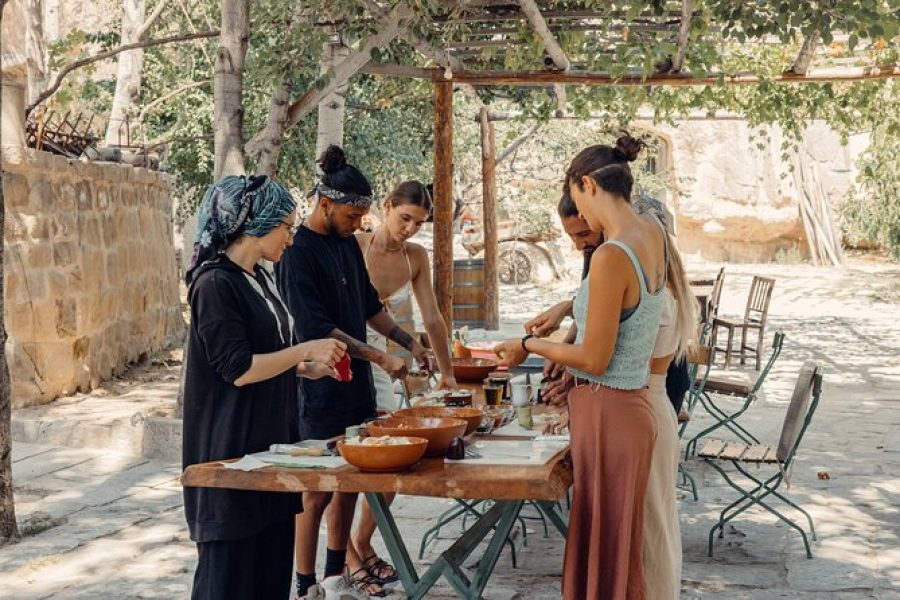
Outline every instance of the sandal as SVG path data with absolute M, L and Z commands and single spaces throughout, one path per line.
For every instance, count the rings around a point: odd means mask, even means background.
M 393 583 L 399 581 L 399 575 L 394 567 L 376 555 L 372 555 L 362 561 L 363 565 L 371 576 L 375 577 L 383 585 Z
M 350 574 L 349 581 L 350 585 L 372 597 L 382 597 L 386 596 L 388 592 L 383 588 L 379 579 L 371 574 L 364 566 Z M 376 591 L 371 591 L 374 587 Z

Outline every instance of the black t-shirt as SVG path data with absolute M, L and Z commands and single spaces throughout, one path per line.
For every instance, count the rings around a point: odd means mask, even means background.
M 191 320 L 186 358 L 183 429 L 183 466 L 231 458 L 266 450 L 274 443 L 292 443 L 297 441 L 298 414 L 296 396 L 296 375 L 293 369 L 268 380 L 237 387 L 232 383 L 249 369 L 253 355 L 278 351 L 291 345 L 292 339 L 288 318 L 271 277 L 257 266 L 255 278 L 224 256 L 199 268 L 189 289 Z M 196 542 L 239 539 L 253 535 L 275 522 L 289 518 L 301 510 L 299 494 L 276 493 L 205 488 L 184 488 L 185 511 L 191 538 Z
M 384 309 L 371 283 L 362 252 L 354 235 L 346 238 L 319 234 L 304 226 L 300 228 L 276 269 L 279 290 L 295 319 L 297 336 L 302 341 L 326 338 L 334 328 L 362 342 L 366 341 L 366 321 Z M 354 359 L 350 362 L 354 378 L 347 384 L 328 377 L 317 380 L 300 380 L 302 402 L 300 418 L 303 423 L 304 436 L 327 437 L 342 434 L 347 426 L 357 424 L 375 415 L 375 395 L 370 366 L 365 360 Z

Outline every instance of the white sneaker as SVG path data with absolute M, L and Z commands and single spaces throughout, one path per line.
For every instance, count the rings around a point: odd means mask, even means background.
M 345 568 L 343 574 L 326 578 L 322 581 L 321 586 L 325 592 L 325 600 L 370 600 L 370 596 L 364 591 L 351 583 L 349 570 Z
M 320 584 L 315 584 L 309 588 L 306 595 L 297 599 L 299 600 L 326 600 L 326 593 Z

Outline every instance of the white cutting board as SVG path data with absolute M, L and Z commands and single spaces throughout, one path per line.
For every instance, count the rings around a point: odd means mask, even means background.
M 480 440 L 466 447 L 481 455 L 480 459 L 467 457 L 461 461 L 456 461 L 445 459 L 445 463 L 452 464 L 472 465 L 523 466 L 538 466 L 546 464 L 561 451 L 568 446 L 568 442 L 562 441 L 543 442 L 523 441 L 500 441 Z
M 295 468 L 335 468 L 343 466 L 347 464 L 343 457 L 339 456 L 320 456 L 316 457 L 300 456 L 292 456 L 285 454 L 279 454 L 268 452 L 261 452 L 250 455 L 261 461 L 280 466 Z

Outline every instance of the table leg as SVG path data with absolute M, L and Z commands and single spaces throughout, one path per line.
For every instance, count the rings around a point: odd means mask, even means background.
M 568 531 L 568 526 L 567 519 L 562 515 L 556 502 L 550 501 L 537 501 L 536 504 L 539 508 L 553 524 L 563 537 L 567 537 Z
M 419 578 L 386 501 L 381 493 L 366 493 L 380 532 L 409 599 L 418 600 L 424 597 L 442 575 L 446 578 L 462 598 L 479 600 L 523 504 L 521 500 L 499 501 L 487 511 L 446 550 Z M 493 534 L 471 582 L 463 570 L 463 564 L 469 556 L 493 530 Z

